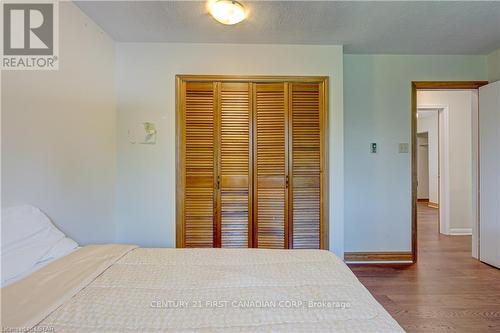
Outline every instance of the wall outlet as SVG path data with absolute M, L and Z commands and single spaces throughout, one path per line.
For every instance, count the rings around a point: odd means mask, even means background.
M 371 143 L 370 148 L 370 152 L 373 153 L 377 153 L 377 143 Z
M 407 143 L 399 143 L 399 153 L 409 153 L 409 144 Z

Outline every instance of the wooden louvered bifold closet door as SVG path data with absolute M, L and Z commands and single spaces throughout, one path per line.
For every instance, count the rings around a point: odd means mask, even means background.
M 287 248 L 289 243 L 286 239 L 288 235 L 287 210 L 288 195 L 286 190 L 288 161 L 287 142 L 287 83 L 256 83 L 254 87 L 254 221 L 254 246 L 261 248 Z
M 321 91 L 318 83 L 292 83 L 290 87 L 290 146 L 290 199 L 290 230 L 290 236 L 293 249 L 301 248 L 320 249 L 321 193 L 321 115 L 320 111 Z
M 214 247 L 214 202 L 215 188 L 214 184 L 215 170 L 215 112 L 216 108 L 215 83 L 186 82 L 183 90 L 184 110 L 184 168 L 185 172 L 184 203 L 184 247 Z
M 177 170 L 177 246 L 182 247 L 266 248 L 273 249 L 293 248 L 298 249 L 309 249 L 328 248 L 325 238 L 328 231 L 324 208 L 328 200 L 324 172 L 325 156 L 326 96 L 327 82 L 325 78 L 298 77 L 261 77 L 247 78 L 233 77 L 187 76 L 178 79 L 177 112 L 178 165 Z
M 252 246 L 251 222 L 252 218 L 252 170 L 251 159 L 252 155 L 250 142 L 251 136 L 251 83 L 221 82 L 219 90 L 219 135 L 220 139 L 219 160 L 219 178 L 220 183 L 219 198 L 220 222 L 218 235 L 220 239 L 216 242 L 222 247 L 229 247 L 246 248 Z

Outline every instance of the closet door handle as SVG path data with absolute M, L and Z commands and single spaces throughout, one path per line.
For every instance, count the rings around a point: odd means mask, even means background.
M 220 188 L 220 176 L 217 176 L 217 178 L 216 189 L 219 190 Z
M 286 182 L 285 180 L 286 184 L 285 183 L 287 189 L 289 186 L 289 177 L 290 176 L 286 175 Z

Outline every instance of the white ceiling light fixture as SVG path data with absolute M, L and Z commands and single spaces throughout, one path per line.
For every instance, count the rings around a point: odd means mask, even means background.
M 242 21 L 246 18 L 247 13 L 245 8 L 242 4 L 237 1 L 229 0 L 217 0 L 209 4 L 209 10 L 211 15 L 219 22 L 223 24 L 229 25 L 233 25 L 238 23 Z

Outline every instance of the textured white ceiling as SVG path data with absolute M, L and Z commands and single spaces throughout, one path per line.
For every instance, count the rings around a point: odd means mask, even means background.
M 236 26 L 225 26 L 217 22 L 207 14 L 205 1 L 78 1 L 77 5 L 115 40 L 122 42 L 177 42 L 317 44 L 344 44 L 346 53 L 427 54 L 486 54 L 500 47 L 500 1 L 407 1 L 391 2 L 369 1 L 242 1 L 250 11 L 248 19 Z

